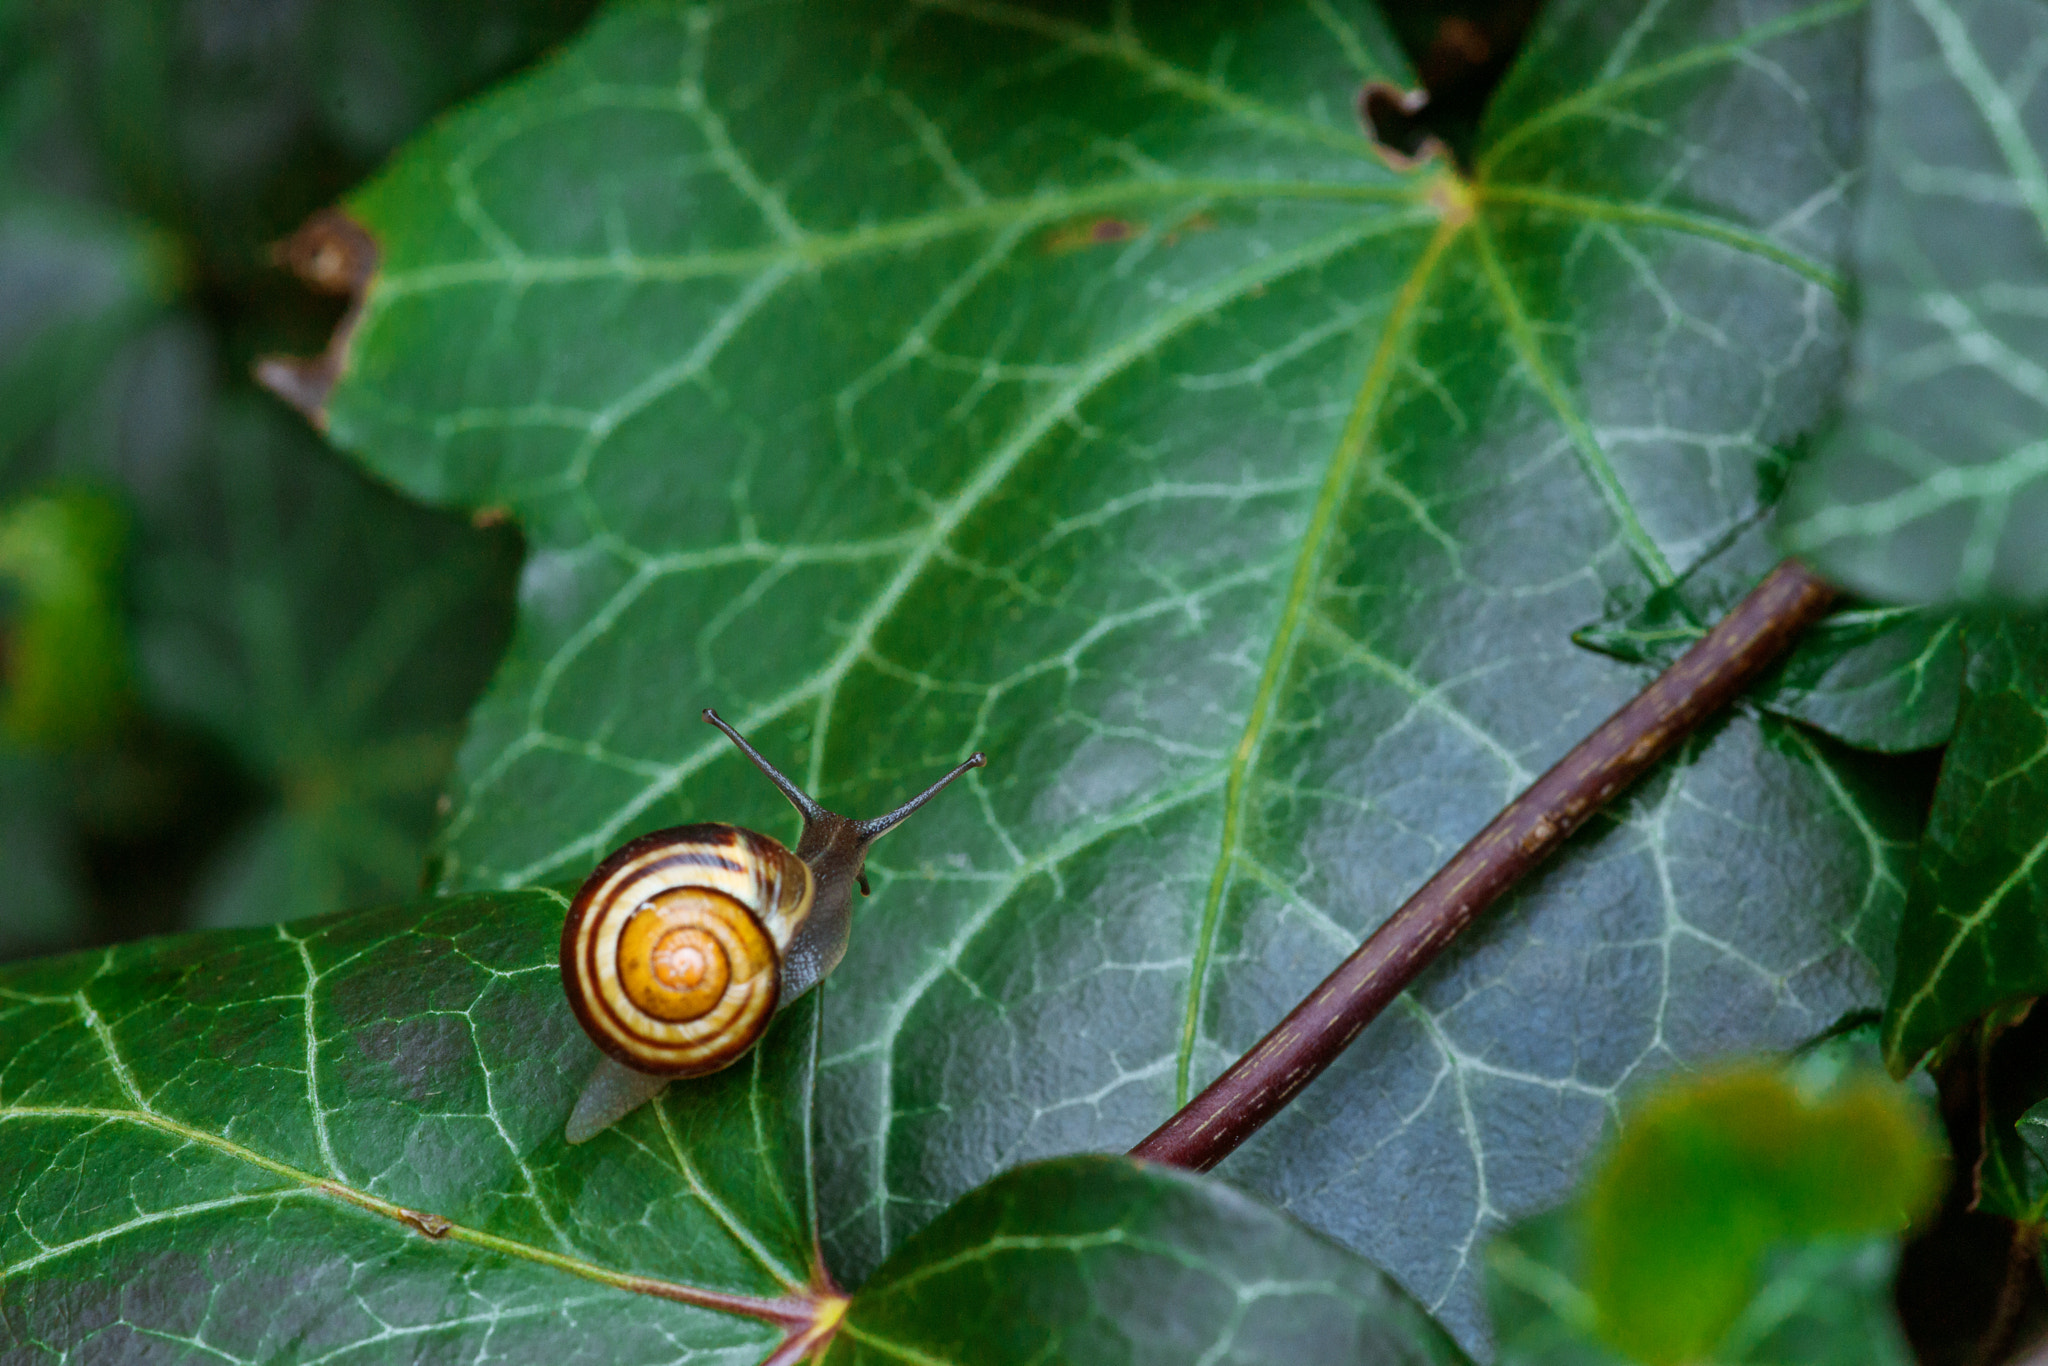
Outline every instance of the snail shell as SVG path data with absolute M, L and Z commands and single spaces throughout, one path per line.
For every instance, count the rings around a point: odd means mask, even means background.
M 585 1031 L 608 1055 L 636 1071 L 664 1077 L 696 1077 L 728 1066 L 758 1038 L 779 1001 L 782 956 L 814 905 L 814 880 L 809 867 L 775 839 L 731 825 L 706 822 L 652 833 L 627 843 L 600 864 L 574 899 L 563 929 L 561 959 L 565 991 Z
M 560 962 L 565 991 L 584 1031 L 607 1055 L 579 1097 L 566 1129 L 568 1142 L 584 1142 L 659 1092 L 672 1078 L 704 1075 L 732 1064 L 758 1041 L 775 1011 L 805 993 L 843 958 L 850 934 L 852 888 L 868 891 L 863 865 L 869 846 L 966 771 L 986 763 L 978 752 L 894 812 L 867 820 L 852 820 L 826 810 L 782 774 L 708 708 L 704 713 L 785 796 L 804 819 L 796 851 L 767 836 L 723 823 L 693 824 L 650 833 L 629 842 L 601 861 L 574 898 L 562 934 Z

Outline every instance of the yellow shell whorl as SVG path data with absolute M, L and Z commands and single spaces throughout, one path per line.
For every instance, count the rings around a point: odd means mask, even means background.
M 811 870 L 780 843 L 760 834 L 721 824 L 699 824 L 656 833 L 631 842 L 602 863 L 577 894 L 564 927 L 561 961 L 565 987 L 580 1022 L 601 1048 L 629 1067 L 656 1075 L 693 1076 L 716 1071 L 736 1060 L 759 1038 L 777 1004 L 782 951 L 810 911 L 814 893 Z

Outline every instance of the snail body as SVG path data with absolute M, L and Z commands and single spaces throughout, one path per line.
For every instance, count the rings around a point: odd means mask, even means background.
M 564 922 L 560 960 L 565 990 L 579 1023 L 606 1056 L 579 1099 L 566 1131 L 570 1143 L 584 1141 L 649 1099 L 675 1078 L 705 1075 L 731 1065 L 758 1041 L 775 1012 L 798 999 L 840 962 L 850 937 L 852 888 L 868 891 L 863 862 L 872 843 L 963 773 L 986 762 L 977 752 L 910 802 L 882 817 L 859 822 L 824 810 L 765 760 L 740 735 L 708 709 L 704 714 L 784 793 L 804 819 L 795 852 L 765 834 L 722 823 L 696 823 L 642 835 L 605 857 L 580 888 Z

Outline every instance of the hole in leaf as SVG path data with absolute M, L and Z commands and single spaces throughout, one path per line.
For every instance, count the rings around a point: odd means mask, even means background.
M 1371 82 L 1362 89 L 1358 98 L 1358 111 L 1362 124 L 1388 160 L 1399 166 L 1414 165 L 1427 157 L 1440 145 L 1424 118 L 1429 102 L 1428 92 L 1423 89 L 1405 91 L 1384 82 Z
M 1470 171 L 1484 108 L 1516 57 L 1538 8 L 1538 0 L 1414 0 L 1389 8 L 1389 18 L 1429 97 L 1427 108 L 1409 111 L 1448 149 L 1461 168 Z

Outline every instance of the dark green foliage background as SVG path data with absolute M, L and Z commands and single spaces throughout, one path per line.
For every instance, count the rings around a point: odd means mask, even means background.
M 210 0 L 130 0 L 83 6 L 25 0 L 0 8 L 0 507 L 52 490 L 111 492 L 129 513 L 119 584 L 137 694 L 81 740 L 9 736 L 0 828 L 24 894 L 0 903 L 0 953 L 55 948 L 186 926 L 275 920 L 407 895 L 419 888 L 422 851 L 465 713 L 503 648 L 520 545 L 509 529 L 485 533 L 409 504 L 338 461 L 296 415 L 255 391 L 246 374 L 260 349 L 317 345 L 335 311 L 275 268 L 268 245 L 363 175 L 429 115 L 574 31 L 588 7 L 545 0 L 474 13 L 469 5 L 391 3 L 302 5 L 255 22 L 242 7 Z

